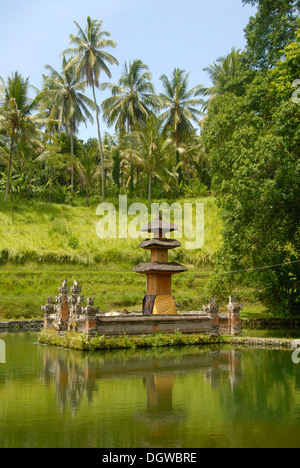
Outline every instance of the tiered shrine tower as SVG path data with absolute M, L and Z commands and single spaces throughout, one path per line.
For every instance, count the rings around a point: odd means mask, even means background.
M 147 294 L 144 299 L 143 306 L 143 315 L 177 315 L 175 299 L 172 294 L 172 286 L 171 288 L 172 275 L 181 273 L 187 271 L 187 268 L 177 263 L 172 263 L 168 262 L 168 251 L 181 246 L 180 241 L 165 238 L 165 234 L 179 229 L 172 223 L 163 221 L 161 212 L 155 221 L 151 222 L 141 229 L 142 232 L 148 232 L 153 234 L 153 238 L 145 240 L 138 246 L 147 250 L 151 250 L 151 259 L 149 263 L 142 263 L 133 269 L 134 272 L 147 275 Z

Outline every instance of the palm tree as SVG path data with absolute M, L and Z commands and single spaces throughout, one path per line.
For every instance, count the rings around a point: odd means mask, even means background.
M 138 177 L 139 173 L 142 169 L 142 164 L 140 158 L 134 150 L 134 141 L 132 137 L 132 133 L 127 133 L 121 132 L 116 135 L 112 141 L 113 143 L 110 148 L 111 159 L 113 160 L 113 168 L 116 172 L 116 162 L 119 169 L 119 174 L 114 173 L 114 180 L 120 180 L 116 184 L 117 186 L 124 187 L 133 186 L 134 170 L 136 171 L 136 180 L 138 183 Z
M 133 130 L 134 126 L 139 122 L 145 121 L 159 106 L 158 98 L 155 94 L 154 86 L 151 82 L 152 76 L 149 72 L 149 68 L 140 60 L 134 60 L 133 62 L 125 63 L 123 71 L 118 83 L 118 85 L 110 83 L 102 83 L 101 90 L 110 89 L 113 96 L 102 102 L 103 115 L 106 119 L 109 126 L 115 124 L 115 128 L 116 132 L 121 132 Z
M 205 103 L 203 109 L 206 110 L 212 105 L 215 100 L 217 96 L 225 92 L 225 87 L 229 80 L 237 76 L 240 72 L 242 63 L 240 50 L 237 50 L 233 47 L 231 51 L 227 56 L 223 56 L 216 60 L 213 64 L 206 67 L 203 70 L 207 72 L 212 83 L 212 86 L 207 88 L 203 88 L 200 92 L 206 96 L 209 96 L 209 98 Z
M 29 146 L 43 148 L 42 140 L 38 137 L 43 133 L 38 129 L 45 124 L 45 120 L 42 114 L 32 115 L 32 111 L 37 107 L 37 100 L 29 98 L 29 78 L 25 79 L 16 71 L 7 81 L 6 87 L 2 78 L 1 80 L 2 88 L 2 98 L 0 104 L 0 130 L 4 132 L 9 138 L 10 142 L 10 147 L 8 165 L 7 180 L 4 200 L 7 201 L 10 190 L 10 183 L 14 148 L 17 141 L 25 142 Z
M 93 118 L 88 108 L 96 109 L 93 101 L 83 94 L 86 86 L 86 82 L 77 80 L 76 72 L 74 66 L 70 66 L 64 57 L 63 59 L 61 73 L 58 72 L 48 64 L 45 68 L 50 71 L 50 76 L 44 78 L 45 85 L 43 90 L 39 97 L 43 102 L 42 107 L 50 109 L 49 117 L 53 119 L 57 119 L 59 123 L 59 127 L 63 126 L 69 131 L 71 150 L 71 159 L 73 159 L 74 151 L 74 134 L 76 133 L 78 124 L 87 120 L 93 123 Z M 71 192 L 73 192 L 74 186 L 74 168 L 72 164 L 71 171 Z
M 208 156 L 205 149 L 201 135 L 197 135 L 195 131 L 188 139 L 185 143 L 179 150 L 179 152 L 181 155 L 182 163 L 181 163 L 185 178 L 188 181 L 195 176 L 195 172 L 196 173 L 200 182 L 206 185 L 210 188 L 211 181 L 209 171 L 209 161 Z
M 149 117 L 145 123 L 138 124 L 136 130 L 132 133 L 132 137 L 134 144 L 134 148 L 133 152 L 135 155 L 141 162 L 148 175 L 148 201 L 151 205 L 152 193 L 152 184 L 153 176 L 156 176 L 159 180 L 170 176 L 174 180 L 177 176 L 168 171 L 166 162 L 170 155 L 175 154 L 175 149 L 174 144 L 170 138 L 166 138 L 165 134 L 162 131 L 162 125 L 158 118 L 154 115 Z
M 51 142 L 45 144 L 45 147 L 43 151 L 34 161 L 36 163 L 40 163 L 42 164 L 45 180 L 45 188 L 49 186 L 49 201 L 50 203 L 53 192 L 54 183 L 56 179 L 66 174 L 69 167 L 69 155 L 60 152 L 60 149 L 57 136 L 54 136 Z
M 160 77 L 165 94 L 159 94 L 162 101 L 162 108 L 167 110 L 159 117 L 164 124 L 164 131 L 170 131 L 171 133 L 177 148 L 193 132 L 194 128 L 192 124 L 192 121 L 196 123 L 199 127 L 201 122 L 199 117 L 203 115 L 201 111 L 197 107 L 203 105 L 203 100 L 196 97 L 200 89 L 202 89 L 202 85 L 199 85 L 189 90 L 188 87 L 188 83 L 189 73 L 187 73 L 183 70 L 175 68 L 173 72 L 170 80 L 165 74 Z
M 81 185 L 84 187 L 86 194 L 86 206 L 89 206 L 90 191 L 94 183 L 96 182 L 100 175 L 101 169 L 97 161 L 97 156 L 92 149 L 88 150 L 85 147 L 82 154 L 80 158 L 73 158 L 72 162 L 74 166 Z
M 99 117 L 99 109 L 96 98 L 95 87 L 99 88 L 99 78 L 102 71 L 111 79 L 111 73 L 108 67 L 107 63 L 111 65 L 118 64 L 117 59 L 103 50 L 108 47 L 116 47 L 116 43 L 111 40 L 104 39 L 104 36 L 108 37 L 111 33 L 102 30 L 102 21 L 93 20 L 87 16 L 87 25 L 84 31 L 78 23 L 74 22 L 78 30 L 78 36 L 70 35 L 71 44 L 75 46 L 64 51 L 62 55 L 70 54 L 74 56 L 70 61 L 68 66 L 77 66 L 77 75 L 86 79 L 87 85 L 91 87 L 93 92 L 93 97 L 96 110 L 96 116 L 98 132 L 99 146 L 101 159 L 102 181 L 102 201 L 104 201 L 105 195 L 105 184 L 104 161 L 104 157 L 102 145 Z

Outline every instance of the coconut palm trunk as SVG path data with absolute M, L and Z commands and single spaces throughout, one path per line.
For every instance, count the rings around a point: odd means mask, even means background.
M 73 162 L 74 154 L 74 141 L 73 137 L 72 122 L 70 125 L 70 143 L 71 155 L 71 159 Z M 74 165 L 72 161 L 71 168 L 71 192 L 73 195 L 74 189 Z
M 95 91 L 94 79 L 92 77 L 92 87 L 93 93 L 94 103 L 96 107 L 96 117 L 98 134 L 98 138 L 100 154 L 101 164 L 101 175 L 102 195 L 102 204 L 105 200 L 105 182 L 104 161 L 104 156 L 102 142 L 100 128 L 99 113 L 99 109 L 97 103 Z
M 16 72 L 7 80 L 7 84 L 4 88 L 3 100 L 0 104 L 1 110 L 1 128 L 10 140 L 10 151 L 8 165 L 7 181 L 4 200 L 7 201 L 11 188 L 11 178 L 13 158 L 13 154 L 15 146 L 19 141 L 29 147 L 36 148 L 43 148 L 43 144 L 40 135 L 40 128 L 45 125 L 46 121 L 41 114 L 32 115 L 32 111 L 37 108 L 37 100 L 29 98 L 28 93 L 29 83 L 29 79 L 23 79 L 20 73 Z M 15 140 L 18 135 L 18 141 Z
M 88 185 L 86 188 L 86 206 L 89 207 L 90 190 L 89 186 Z
M 39 96 L 42 104 L 42 108 L 51 108 L 50 116 L 52 119 L 59 120 L 59 126 L 64 125 L 68 132 L 70 140 L 71 166 L 71 172 L 70 191 L 73 195 L 75 184 L 74 157 L 74 135 L 76 135 L 77 125 L 82 122 L 86 123 L 87 119 L 93 124 L 93 118 L 88 108 L 94 109 L 94 104 L 93 100 L 86 97 L 83 93 L 86 86 L 86 81 L 78 78 L 76 72 L 75 66 L 63 57 L 61 73 L 57 72 L 54 68 L 49 65 L 45 68 L 51 72 L 50 76 L 44 76 L 44 86 L 42 91 Z
M 149 174 L 148 191 L 148 202 L 150 206 L 152 199 L 152 172 L 150 169 Z
M 93 95 L 96 108 L 96 116 L 101 163 L 102 195 L 102 202 L 105 198 L 105 183 L 104 160 L 104 156 L 101 137 L 99 117 L 99 110 L 96 99 L 95 88 L 99 88 L 99 83 L 100 73 L 104 72 L 111 79 L 111 73 L 106 63 L 111 65 L 118 64 L 117 59 L 103 50 L 109 47 L 116 47 L 116 43 L 111 40 L 104 39 L 105 36 L 110 36 L 110 32 L 102 30 L 102 21 L 92 20 L 88 15 L 86 29 L 84 31 L 78 23 L 74 22 L 78 31 L 78 36 L 74 35 L 70 35 L 71 43 L 76 46 L 65 50 L 62 55 L 68 54 L 72 55 L 69 66 L 76 66 L 78 76 L 86 79 L 86 85 L 92 88 Z
M 13 151 L 15 136 L 15 129 L 14 127 L 12 131 L 11 142 L 10 153 L 8 167 L 7 180 L 5 196 L 5 201 L 7 201 L 10 189 L 10 181 L 11 175 L 12 159 Z

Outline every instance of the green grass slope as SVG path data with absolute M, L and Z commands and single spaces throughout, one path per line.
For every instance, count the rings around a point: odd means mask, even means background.
M 0 262 L 11 261 L 21 263 L 27 260 L 35 260 L 39 262 L 64 262 L 85 265 L 105 264 L 115 262 L 119 263 L 123 261 L 132 265 L 142 261 L 147 257 L 147 253 L 137 248 L 138 240 L 134 239 L 98 239 L 96 228 L 100 218 L 96 213 L 97 205 L 89 208 L 33 202 L 8 203 L 0 202 Z M 197 266 L 213 262 L 221 241 L 221 223 L 217 208 L 213 198 L 204 198 L 196 201 L 205 205 L 205 243 L 202 249 L 195 251 L 176 250 L 173 254 L 173 259 L 179 258 Z M 181 205 L 189 200 L 180 200 Z M 119 207 L 115 200 L 114 206 Z

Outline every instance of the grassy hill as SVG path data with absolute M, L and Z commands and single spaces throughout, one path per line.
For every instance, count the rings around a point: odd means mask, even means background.
M 85 297 L 93 296 L 101 311 L 122 310 L 126 308 L 132 310 L 140 310 L 146 286 L 145 277 L 132 272 L 132 268 L 139 263 L 149 259 L 149 252 L 138 248 L 139 239 L 98 239 L 96 228 L 100 218 L 96 213 L 97 205 L 89 207 L 59 205 L 27 201 L 0 203 L 0 319 L 41 317 L 41 307 L 48 295 L 55 297 L 63 280 L 67 278 L 70 285 L 76 278 L 83 287 L 82 293 Z M 205 204 L 205 239 L 203 248 L 196 250 L 185 250 L 183 238 L 183 247 L 170 253 L 170 261 L 176 261 L 188 266 L 188 272 L 173 278 L 173 290 L 181 310 L 201 310 L 203 304 L 207 303 L 209 297 L 206 288 L 207 281 L 213 270 L 215 255 L 221 244 L 222 225 L 217 207 L 213 198 L 196 200 Z M 192 200 L 180 200 L 184 203 Z
M 71 206 L 21 201 L 17 203 L 6 203 L 0 202 L 0 262 L 10 261 L 21 263 L 28 260 L 34 260 L 40 262 L 66 262 L 81 265 L 87 265 L 104 264 L 123 261 L 133 265 L 143 260 L 147 255 L 141 250 L 137 248 L 138 240 L 132 239 L 101 239 L 97 236 L 96 227 L 100 219 L 96 213 L 97 205 L 91 207 Z M 190 251 L 176 250 L 173 254 L 173 258 L 180 258 L 195 265 L 213 263 L 215 254 L 221 244 L 221 223 L 217 208 L 213 198 L 204 198 L 196 201 L 205 204 L 205 243 L 202 249 L 197 251 Z M 181 200 L 182 204 L 188 201 L 192 204 L 193 200 Z M 114 206 L 119 207 L 115 199 Z

